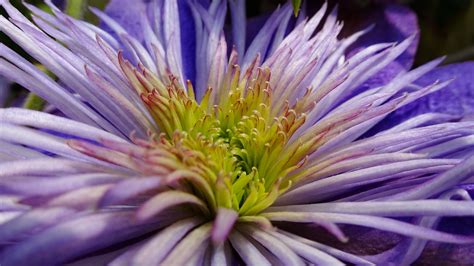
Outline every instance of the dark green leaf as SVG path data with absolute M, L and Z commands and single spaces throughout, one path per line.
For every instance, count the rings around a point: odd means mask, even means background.
M 294 11 L 295 18 L 298 14 L 301 6 L 301 0 L 292 0 L 292 4 Z
M 43 110 L 44 107 L 46 103 L 44 100 L 35 94 L 31 93 L 29 93 L 23 105 L 23 109 L 24 108 L 32 110 L 39 110 L 37 111 Z

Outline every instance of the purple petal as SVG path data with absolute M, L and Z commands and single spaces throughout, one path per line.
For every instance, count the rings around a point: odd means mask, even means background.
M 262 56 L 266 55 L 266 52 L 270 44 L 273 33 L 277 30 L 278 26 L 287 14 L 291 14 L 291 7 L 287 4 L 280 9 L 274 12 L 266 22 L 255 37 L 248 48 L 242 63 L 243 69 L 249 65 L 258 53 Z
M 30 209 L 30 207 L 26 205 L 19 203 L 20 198 L 16 196 L 6 195 L 1 195 L 0 198 L 0 213 L 2 212 L 15 211 L 26 211 Z
M 212 252 L 211 259 L 211 264 L 212 266 L 227 265 L 231 262 L 230 259 L 230 257 L 226 254 L 226 250 L 224 245 L 220 245 L 216 247 L 215 246 Z
M 243 230 L 251 237 L 261 244 L 267 249 L 281 261 L 283 265 L 305 265 L 302 259 L 291 249 L 286 245 L 289 243 L 284 243 L 279 239 L 260 229 L 253 227 L 245 227 L 241 229 Z
M 141 17 L 146 14 L 146 10 L 147 6 L 146 1 L 142 0 L 136 0 L 131 6 L 129 0 L 111 0 L 106 7 L 105 12 L 112 18 L 116 21 L 131 35 L 139 40 L 143 41 L 143 33 L 141 23 Z M 108 31 L 108 27 L 102 26 Z
M 71 158 L 78 159 L 88 160 L 86 156 L 72 149 L 61 139 L 52 135 L 47 135 L 39 131 L 24 127 L 21 127 L 4 123 L 1 123 L 0 140 L 25 145 L 31 147 L 31 148 L 40 150 Z
M 64 219 L 73 215 L 75 211 L 71 209 L 61 208 L 38 208 L 17 217 L 5 223 L 0 226 L 0 243 L 4 244 L 8 241 L 16 241 L 21 240 L 25 237 L 34 232 L 38 232 Z
M 336 202 L 300 205 L 293 205 L 276 207 L 272 207 L 267 210 L 268 212 L 285 211 L 318 212 L 356 214 L 361 214 L 375 216 L 404 217 L 405 216 L 474 216 L 474 203 L 469 201 L 455 202 L 444 200 L 419 200 L 417 201 L 410 201 L 390 202 L 386 201 L 382 202 Z
M 159 177 L 143 177 L 141 178 L 135 178 L 123 180 L 123 181 L 118 183 L 107 191 L 101 200 L 98 206 L 103 207 L 109 205 L 120 204 L 129 199 L 151 190 L 153 190 L 163 186 L 163 179 Z
M 212 246 L 209 245 L 209 241 L 205 241 L 200 245 L 198 249 L 195 250 L 193 255 L 186 261 L 186 264 L 192 266 L 211 265 L 210 262 L 210 258 L 212 250 Z
M 364 215 L 343 214 L 323 213 L 309 213 L 287 212 L 276 212 L 274 213 L 266 213 L 263 215 L 273 221 L 282 221 L 302 223 L 306 223 L 311 222 L 314 218 L 319 219 L 323 219 L 334 223 L 355 225 L 372 228 L 388 232 L 391 232 L 411 237 L 449 243 L 464 244 L 470 244 L 474 243 L 474 237 L 472 236 L 456 235 L 439 231 L 388 218 Z
M 72 259 L 89 252 L 94 251 L 125 240 L 148 232 L 152 229 L 157 227 L 157 225 L 141 225 L 134 224 L 133 213 L 129 212 L 112 212 L 85 216 L 62 223 L 38 234 L 25 241 L 9 247 L 0 255 L 0 261 L 2 265 L 55 265 L 62 264 Z
M 119 251 L 120 255 L 114 257 L 107 265 L 112 266 L 120 266 L 131 265 L 132 263 L 133 256 L 135 256 L 138 251 L 138 250 L 150 239 L 146 238 L 145 239 L 132 245 L 126 245 L 120 250 Z M 85 258 L 86 260 L 89 258 Z
M 260 251 L 256 248 L 254 244 L 249 241 L 245 236 L 241 234 L 237 231 L 234 231 L 230 236 L 230 241 L 233 247 L 237 252 L 245 263 L 249 265 L 263 265 L 261 266 L 271 265 L 271 264 Z
M 302 257 L 306 258 L 310 262 L 316 265 L 346 265 L 340 261 L 332 256 L 315 248 L 311 246 L 294 239 L 286 235 L 282 234 L 278 232 L 271 232 L 272 235 L 276 237 L 280 240 L 285 243 L 295 252 Z
M 2 172 L 0 172 L 0 177 L 4 178 L 9 177 L 22 175 L 25 176 L 49 176 L 80 173 L 91 172 L 99 172 L 100 168 L 97 166 L 82 162 L 56 158 L 46 157 L 44 158 L 37 158 L 25 160 L 20 160 L 13 162 L 9 162 L 4 164 L 0 164 L 0 168 L 2 168 Z
M 346 25 L 350 25 L 348 30 L 352 33 L 357 29 L 361 29 L 373 24 L 375 24 L 375 28 L 367 34 L 360 38 L 348 51 L 348 57 L 352 56 L 359 51 L 364 48 L 377 43 L 396 42 L 401 42 L 409 36 L 418 33 L 418 24 L 416 14 L 406 6 L 391 4 L 389 5 L 379 6 L 365 12 L 362 12 L 356 15 L 351 11 L 352 20 L 346 21 Z M 367 81 L 361 86 L 365 89 L 372 88 L 385 84 L 401 72 L 410 69 L 413 63 L 414 57 L 418 43 L 418 37 L 416 37 L 407 50 L 395 61 L 390 64 Z
M 454 245 L 442 243 L 428 242 L 427 240 L 410 238 L 397 241 L 394 236 L 384 236 L 379 232 L 374 232 L 370 238 L 365 240 L 365 242 L 377 242 L 377 239 L 384 238 L 387 242 L 399 242 L 395 247 L 383 252 L 366 258 L 377 264 L 384 264 L 388 261 L 392 262 L 392 265 L 410 265 L 413 263 L 423 265 L 466 265 L 474 263 L 474 258 L 469 252 L 474 246 L 470 245 Z M 470 217 L 464 217 L 448 218 L 442 219 L 438 227 L 441 216 L 428 216 L 415 221 L 415 223 L 428 228 L 438 228 L 442 231 L 466 235 L 473 235 L 472 227 L 474 220 Z M 472 199 L 466 191 L 462 189 L 456 189 L 443 194 L 440 198 L 446 201 L 450 199 L 454 200 L 453 204 L 463 203 L 463 201 L 471 202 Z M 360 245 L 355 244 L 356 240 L 353 245 L 356 251 L 353 252 L 365 254 L 374 254 L 366 248 L 360 249 Z M 445 211 L 451 208 L 444 208 Z M 440 206 L 439 209 L 444 209 Z
M 46 206 L 51 207 L 55 206 L 60 207 L 67 207 L 71 208 L 80 209 L 96 208 L 98 204 L 98 201 L 102 198 L 105 193 L 112 185 L 110 184 L 103 185 L 99 185 L 86 187 L 77 189 L 60 195 L 47 202 Z M 30 203 L 28 198 L 25 202 Z
M 129 0 L 111 0 L 108 4 L 105 10 L 105 13 L 117 22 L 129 34 L 141 42 L 145 40 L 144 32 L 142 24 L 143 20 L 143 16 L 152 15 L 150 14 L 155 11 L 149 9 L 154 7 L 155 5 L 149 1 L 143 0 L 138 0 L 134 1 L 133 5 L 130 5 Z M 196 44 L 194 20 L 187 1 L 183 0 L 178 0 L 177 5 L 179 16 L 179 26 L 180 32 L 182 61 L 185 77 L 193 82 L 195 81 L 195 62 Z M 110 32 L 112 31 L 107 25 L 103 24 L 102 26 L 106 31 Z M 161 14 L 157 14 L 161 24 L 167 18 L 161 18 Z M 153 24 L 155 22 L 149 21 Z
M 142 247 L 138 248 L 136 253 L 133 256 L 132 260 L 135 265 L 157 265 L 172 251 L 176 244 L 180 242 L 184 238 L 185 238 L 189 231 L 194 228 L 202 222 L 199 218 L 190 218 L 189 219 L 183 220 L 169 226 L 144 244 Z
M 250 44 L 251 40 L 253 40 L 260 30 L 263 27 L 270 16 L 270 14 L 264 14 L 255 17 L 247 18 L 245 32 L 246 32 L 245 39 L 245 47 L 243 48 L 247 48 Z M 233 41 L 234 44 L 237 41 Z
M 213 243 L 217 244 L 221 244 L 226 240 L 234 225 L 238 217 L 238 213 L 233 210 L 224 208 L 219 208 L 216 217 L 214 221 L 212 232 L 212 239 Z
M 187 77 L 191 82 L 195 82 L 196 70 L 195 62 L 196 52 L 196 44 L 194 19 L 192 19 L 192 14 L 187 1 L 178 0 L 178 4 L 180 25 L 181 33 L 181 42 L 183 70 Z
M 229 1 L 230 10 L 232 22 L 232 40 L 235 46 L 239 58 L 238 62 L 242 62 L 242 58 L 244 54 L 246 41 L 246 29 L 247 25 L 245 7 L 245 0 L 239 0 L 235 1 Z
M 440 172 L 446 170 L 444 167 L 450 168 L 457 164 L 459 160 L 433 159 L 421 159 L 417 160 L 405 161 L 365 168 L 351 172 L 336 175 L 320 180 L 315 181 L 294 189 L 281 196 L 277 201 L 277 205 L 290 204 L 296 204 L 309 202 L 323 199 L 329 195 L 333 195 L 334 192 L 376 182 L 414 175 L 420 171 L 424 174 L 430 174 Z
M 394 113 L 390 115 L 377 126 L 381 130 L 399 124 L 403 121 L 421 114 L 430 113 L 441 113 L 458 116 L 464 116 L 468 118 L 474 114 L 474 62 L 466 62 L 462 63 L 449 65 L 437 68 L 416 81 L 415 83 L 422 86 L 427 84 L 431 84 L 437 80 L 447 80 L 455 78 L 450 84 L 441 90 L 424 97 L 395 111 Z
M 123 177 L 100 173 L 94 173 L 90 174 L 68 175 L 53 178 L 47 177 L 17 177 L 5 179 L 5 178 L 0 181 L 0 189 L 1 193 L 12 193 L 17 195 L 40 196 L 46 196 L 63 193 L 69 191 L 76 190 L 85 187 L 117 182 L 123 179 Z
M 396 125 L 387 130 L 380 133 L 383 134 L 402 132 L 414 128 L 435 124 L 439 124 L 453 121 L 458 120 L 461 118 L 458 116 L 449 115 L 437 113 L 426 113 L 406 120 L 401 123 L 396 123 Z M 388 120 L 381 121 L 385 125 L 391 122 Z M 416 100 L 416 104 L 417 104 L 424 99 Z M 400 108 L 403 109 L 405 108 Z
M 471 156 L 463 161 L 455 167 L 424 183 L 411 189 L 395 195 L 388 198 L 395 200 L 410 200 L 428 198 L 454 187 L 458 184 L 474 175 L 474 156 Z
M 70 135 L 81 138 L 85 138 L 93 140 L 108 139 L 123 143 L 125 141 L 121 138 L 108 132 L 89 125 L 72 120 L 42 112 L 17 108 L 0 109 L 0 122 L 26 126 L 36 127 L 42 129 L 46 129 Z
M 166 259 L 162 263 L 162 265 L 183 265 L 191 258 L 196 254 L 205 243 L 209 239 L 212 225 L 211 223 L 207 223 L 195 229 L 190 233 L 177 245 Z
M 278 232 L 283 235 L 285 235 L 301 243 L 311 246 L 328 254 L 343 261 L 355 264 L 356 265 L 372 265 L 370 262 L 353 254 L 347 253 L 337 248 L 335 248 L 310 240 L 288 232 L 279 230 Z
M 136 216 L 138 220 L 142 221 L 147 220 L 151 218 L 166 209 L 177 205 L 186 204 L 191 204 L 199 206 L 203 211 L 206 207 L 205 203 L 195 196 L 191 194 L 179 191 L 168 191 L 166 192 L 162 192 L 155 196 L 151 198 L 143 204 L 137 212 Z

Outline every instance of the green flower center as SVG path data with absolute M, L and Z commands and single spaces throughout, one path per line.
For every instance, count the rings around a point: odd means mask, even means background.
M 166 165 L 176 171 L 184 171 L 198 180 L 187 188 L 194 194 L 206 202 L 212 213 L 220 207 L 234 209 L 241 216 L 254 216 L 273 204 L 277 198 L 293 184 L 295 177 L 292 173 L 304 164 L 306 155 L 313 146 L 296 141 L 289 142 L 290 138 L 305 121 L 305 113 L 295 110 L 304 108 L 290 108 L 288 103 L 282 100 L 274 101 L 270 84 L 270 70 L 258 68 L 241 75 L 240 66 L 232 65 L 218 88 L 208 88 L 201 100 L 197 100 L 194 94 L 192 85 L 188 81 L 188 88 L 182 88 L 174 76 L 158 78 L 144 68 L 129 75 L 129 79 L 140 94 L 161 131 L 160 140 L 153 144 L 155 148 L 166 152 L 168 160 L 164 159 L 156 163 Z

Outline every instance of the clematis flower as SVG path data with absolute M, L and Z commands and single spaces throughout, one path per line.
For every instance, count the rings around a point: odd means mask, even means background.
M 344 38 L 338 38 L 343 26 L 337 19 L 337 11 L 324 5 L 315 15 L 298 21 L 293 29 L 286 33 L 292 10 L 290 5 L 284 5 L 273 13 L 254 37 L 247 41 L 244 0 L 229 1 L 233 42 L 228 42 L 223 31 L 228 7 L 226 1 L 154 1 L 144 2 L 113 1 L 108 13 L 92 10 L 107 26 L 106 30 L 67 16 L 47 0 L 53 11 L 52 15 L 27 4 L 33 15 L 31 22 L 6 1 L 0 2 L 10 18 L 0 17 L 0 29 L 59 79 L 54 80 L 5 45 L 0 44 L 0 74 L 32 91 L 60 110 L 64 116 L 16 108 L 0 109 L 0 201 L 0 227 L 0 265 L 52 265 L 70 263 L 125 265 L 239 264 L 270 265 L 410 264 L 416 260 L 430 241 L 465 247 L 474 242 L 474 235 L 443 224 L 442 217 L 455 217 L 456 221 L 474 216 L 474 207 L 468 185 L 474 174 L 473 139 L 474 123 L 455 114 L 428 111 L 387 125 L 385 117 L 398 114 L 427 95 L 449 87 L 454 77 L 438 74 L 439 80 L 422 79 L 443 61 L 438 59 L 409 71 L 404 69 L 378 85 L 364 86 L 394 62 L 412 45 L 417 35 L 411 35 L 400 42 L 371 44 L 348 55 L 348 49 L 372 30 L 371 26 Z M 369 130 L 380 124 L 391 126 L 369 134 Z

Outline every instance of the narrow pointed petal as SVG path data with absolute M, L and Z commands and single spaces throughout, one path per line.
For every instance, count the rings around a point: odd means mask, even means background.
M 182 204 L 192 204 L 197 206 L 205 210 L 207 208 L 205 204 L 200 199 L 193 195 L 184 192 L 174 191 L 166 191 L 168 192 L 163 192 L 153 197 L 143 204 L 140 208 L 137 213 L 137 219 L 141 221 L 148 220 L 162 211 L 167 208 Z
M 214 244 L 218 245 L 223 243 L 227 238 L 231 231 L 238 217 L 238 213 L 233 210 L 221 208 L 218 211 L 218 212 L 213 225 L 212 234 L 211 238 Z
M 116 213 L 106 213 L 90 215 L 71 220 L 55 226 L 36 235 L 30 240 L 11 247 L 3 251 L 1 258 L 2 265 L 41 264 L 62 264 L 73 258 L 102 247 L 106 247 L 111 244 L 118 243 L 133 236 L 138 236 L 151 229 L 149 225 L 137 225 L 133 224 L 133 217 L 131 213 L 127 212 L 118 212 Z M 53 249 L 60 251 L 61 257 L 55 252 L 49 251 Z

